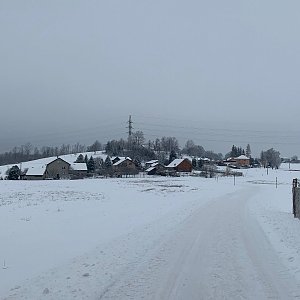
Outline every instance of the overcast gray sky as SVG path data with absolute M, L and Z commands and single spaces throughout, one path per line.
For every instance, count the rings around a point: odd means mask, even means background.
M 70 143 L 82 142 L 91 144 L 96 138 L 104 142 L 112 138 L 126 137 L 126 123 L 129 113 L 133 115 L 135 129 L 144 130 L 147 138 L 153 139 L 165 135 L 177 136 L 183 144 L 188 137 L 208 149 L 225 153 L 232 144 L 245 147 L 248 141 L 256 152 L 272 146 L 287 156 L 295 154 L 300 155 L 299 99 L 300 91 L 299 77 L 300 67 L 300 2 L 296 0 L 279 1 L 275 0 L 226 0 L 204 1 L 200 0 L 172 1 L 119 0 L 99 1 L 54 0 L 48 1 L 0 0 L 0 95 L 1 107 L 0 130 L 0 151 L 29 141 L 33 144 Z

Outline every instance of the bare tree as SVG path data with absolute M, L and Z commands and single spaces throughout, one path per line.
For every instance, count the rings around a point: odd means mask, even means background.
M 177 153 L 179 150 L 179 145 L 178 140 L 174 137 L 162 137 L 161 142 L 161 146 L 163 151 L 167 152 L 171 152 L 172 150 Z
M 28 159 L 32 151 L 33 147 L 31 143 L 29 142 L 27 143 L 22 147 L 24 147 L 24 151 L 25 157 L 26 155 Z
M 204 156 L 205 152 L 204 148 L 202 146 L 196 145 L 195 144 L 193 141 L 194 140 L 188 140 L 186 143 L 185 147 L 182 149 L 182 153 L 184 153 L 191 156 L 201 157 Z
M 132 140 L 133 144 L 139 146 L 143 145 L 144 141 L 145 143 L 144 133 L 141 131 L 137 131 L 133 133 L 132 136 Z

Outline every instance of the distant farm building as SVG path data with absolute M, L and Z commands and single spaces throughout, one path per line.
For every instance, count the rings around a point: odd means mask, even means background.
M 87 167 L 86 163 L 72 163 L 70 166 L 69 170 L 69 174 L 71 179 L 82 179 L 86 177 L 87 177 Z
M 46 167 L 45 165 L 40 165 L 38 166 L 33 166 L 29 168 L 28 169 L 24 175 L 23 174 L 23 179 L 32 180 L 40 180 L 45 179 L 45 175 Z
M 191 172 L 192 170 L 192 164 L 190 160 L 186 158 L 182 159 L 176 159 L 171 162 L 167 167 L 166 165 L 166 169 L 172 171 L 172 170 L 178 172 Z
M 250 158 L 246 157 L 248 156 L 242 155 L 240 156 L 235 158 L 236 162 L 238 166 L 250 166 Z
M 163 175 L 165 172 L 165 166 L 157 162 L 155 163 L 151 163 L 153 164 L 149 166 L 145 171 L 147 174 L 148 175 Z
M 237 167 L 249 167 L 250 165 L 250 158 L 244 155 L 240 155 L 240 156 L 232 158 L 227 159 L 225 162 L 226 164 Z
M 68 179 L 69 177 L 69 175 L 70 163 L 60 158 L 58 158 L 54 160 L 46 165 L 45 177 L 47 178 L 54 179 Z
M 83 178 L 87 176 L 87 167 L 85 163 L 70 163 L 60 158 L 56 158 L 46 164 L 34 165 L 28 168 L 26 172 L 22 177 L 26 180 L 33 180 L 54 179 L 76 179 Z
M 135 164 L 132 160 L 131 158 L 127 157 L 121 157 L 123 158 L 119 158 L 119 160 L 113 164 L 113 172 L 114 176 L 121 177 L 124 175 L 134 175 L 139 173 L 139 172 Z
M 145 164 L 145 168 L 147 169 L 153 166 L 153 165 L 158 163 L 158 160 L 149 160 L 151 161 L 147 161 Z

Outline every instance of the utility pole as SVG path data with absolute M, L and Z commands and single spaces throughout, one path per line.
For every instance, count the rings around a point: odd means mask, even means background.
M 131 149 L 132 147 L 132 132 L 133 128 L 132 124 L 133 124 L 131 117 L 131 116 L 130 114 L 129 119 L 127 122 L 128 124 L 127 129 L 128 127 L 128 142 L 129 150 L 133 150 Z
M 131 116 L 130 114 L 129 119 L 127 122 L 128 124 L 127 129 L 128 127 L 128 139 L 130 140 L 132 135 L 133 125 L 132 127 L 133 122 L 132 121 Z

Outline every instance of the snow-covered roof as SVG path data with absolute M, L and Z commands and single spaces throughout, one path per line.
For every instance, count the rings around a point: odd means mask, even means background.
M 230 157 L 225 160 L 229 162 L 235 161 L 235 158 L 231 157 Z
M 173 168 L 176 167 L 180 164 L 186 159 L 184 158 L 182 159 L 176 159 L 171 162 L 168 166 L 165 167 L 169 168 Z
M 205 158 L 200 158 L 200 160 L 205 161 L 212 161 L 208 158 L 203 157 Z
M 72 169 L 78 171 L 87 171 L 87 167 L 86 163 L 72 163 L 71 166 Z
M 70 165 L 72 164 L 65 159 L 60 157 L 57 157 L 55 158 L 51 161 L 48 163 L 48 165 L 57 160 L 61 160 L 65 162 Z
M 157 162 L 150 165 L 145 171 L 145 172 L 149 172 L 156 168 L 157 167 L 161 165 L 158 161 Z
M 235 158 L 236 159 L 244 160 L 249 159 L 248 157 L 244 155 L 241 155 Z
M 45 165 L 35 165 L 37 166 L 33 166 L 29 168 L 28 169 L 26 173 L 26 175 L 31 176 L 43 176 L 45 172 L 46 168 Z
M 151 166 L 151 167 L 155 167 L 161 164 L 158 163 L 160 162 L 155 162 L 157 163 L 153 163 Z
M 188 155 L 182 155 L 181 157 L 184 159 L 189 159 L 187 160 L 192 161 L 193 157 Z
M 155 169 L 155 167 L 151 167 L 146 170 L 145 171 L 145 172 L 149 172 Z
M 146 164 L 151 165 L 155 163 L 158 163 L 158 160 L 151 160 L 147 162 L 146 163 Z
M 122 163 L 126 160 L 128 160 L 132 161 L 132 159 L 128 157 L 124 157 L 120 158 L 119 156 L 120 160 L 113 164 L 113 166 L 117 166 Z

